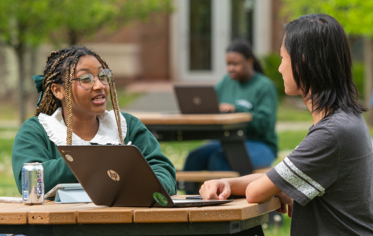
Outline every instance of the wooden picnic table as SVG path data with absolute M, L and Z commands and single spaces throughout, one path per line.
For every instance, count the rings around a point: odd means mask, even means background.
M 97 206 L 92 203 L 86 204 L 59 204 L 52 201 L 47 201 L 41 205 L 25 205 L 21 203 L 0 203 L 0 234 L 50 235 L 227 235 L 231 234 L 244 235 L 262 235 L 261 224 L 268 222 L 268 212 L 273 211 L 280 208 L 280 202 L 278 198 L 274 198 L 267 202 L 260 204 L 248 204 L 245 199 L 236 199 L 231 203 L 215 206 L 180 208 L 109 207 L 105 206 Z M 185 198 L 185 195 L 181 196 L 173 196 L 173 198 Z
M 248 154 L 246 150 L 245 143 L 246 137 L 244 131 L 248 122 L 252 120 L 251 114 L 247 113 L 208 114 L 195 114 L 191 115 L 159 113 L 140 112 L 138 113 L 130 113 L 139 119 L 140 119 L 159 141 L 172 141 L 195 140 L 201 140 L 205 139 L 216 140 L 220 140 L 229 163 L 233 171 L 237 171 L 241 176 L 253 173 L 253 168 Z

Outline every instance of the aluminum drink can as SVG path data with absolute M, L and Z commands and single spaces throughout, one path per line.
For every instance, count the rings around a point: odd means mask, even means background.
M 22 169 L 22 195 L 23 203 L 26 204 L 42 204 L 44 201 L 44 184 L 43 167 L 41 163 L 40 163 L 34 162 L 36 163 L 25 163 Z

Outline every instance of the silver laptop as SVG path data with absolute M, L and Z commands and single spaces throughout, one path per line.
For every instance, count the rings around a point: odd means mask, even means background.
M 182 114 L 217 114 L 221 113 L 219 110 L 219 105 L 217 97 L 215 90 L 213 86 L 198 86 L 196 85 L 192 86 L 178 85 L 174 85 L 174 89 L 180 110 Z
M 110 145 L 85 145 L 83 146 L 58 146 L 57 148 L 61 155 L 93 202 L 97 205 L 115 206 L 148 207 L 156 206 L 159 207 L 179 207 L 198 206 L 222 204 L 233 200 L 210 200 L 188 199 L 172 199 L 158 179 L 150 166 L 137 147 L 130 145 L 120 145 L 116 146 Z

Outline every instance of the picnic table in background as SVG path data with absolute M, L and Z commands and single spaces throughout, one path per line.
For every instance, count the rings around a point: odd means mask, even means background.
M 245 143 L 246 137 L 244 132 L 247 122 L 252 121 L 252 116 L 248 113 L 207 114 L 198 114 L 192 115 L 156 113 L 148 113 L 140 112 L 138 113 L 130 113 L 139 119 L 140 119 L 159 141 L 172 141 L 195 140 L 202 140 L 206 139 L 215 140 L 220 140 L 232 170 L 238 172 L 240 176 L 250 174 L 254 171 L 248 154 L 246 150 Z

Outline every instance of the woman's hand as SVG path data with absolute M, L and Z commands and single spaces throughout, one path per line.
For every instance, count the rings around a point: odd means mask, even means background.
M 219 106 L 219 110 L 222 112 L 228 112 L 226 113 L 235 112 L 235 106 L 231 104 L 227 103 L 221 103 Z
M 215 199 L 224 200 L 228 198 L 231 194 L 231 189 L 230 185 L 227 181 L 223 180 L 210 180 L 204 182 L 199 191 L 199 192 L 201 196 L 204 200 Z
M 283 192 L 281 192 L 276 195 L 280 200 L 281 202 L 281 208 L 278 209 L 277 212 L 282 213 L 288 213 L 288 216 L 291 217 L 292 217 L 293 199 L 288 196 L 288 195 Z

